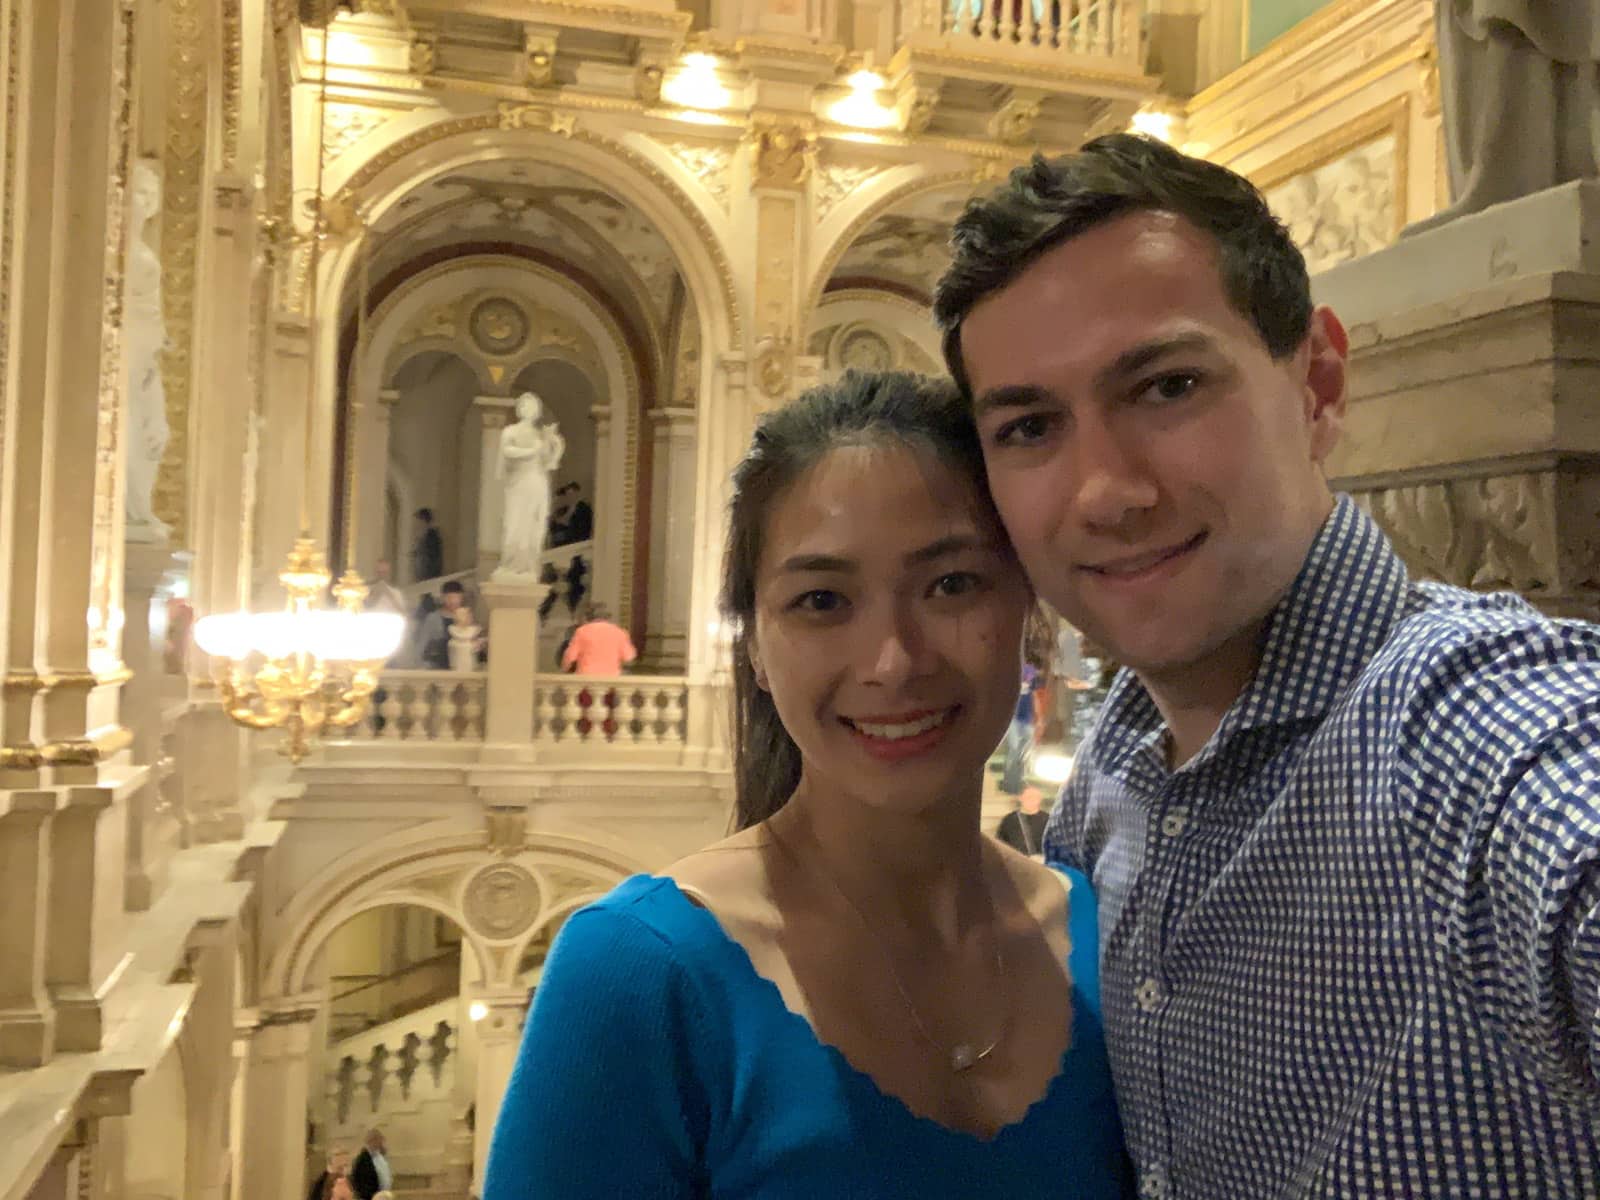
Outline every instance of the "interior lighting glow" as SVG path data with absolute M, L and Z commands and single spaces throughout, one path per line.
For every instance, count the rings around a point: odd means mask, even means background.
M 475 1023 L 482 1021 L 488 1014 L 488 1010 L 486 1004 L 481 1001 L 474 1001 L 470 1003 L 468 1012 L 469 1020 Z
M 718 60 L 712 55 L 702 52 L 693 52 L 685 55 L 677 68 L 668 73 L 662 84 L 661 96 L 669 103 L 688 109 L 713 110 L 727 107 L 732 102 L 732 93 L 723 85 L 718 70 Z
M 1040 754 L 1035 756 L 1031 770 L 1033 776 L 1044 782 L 1056 785 L 1065 783 L 1071 772 L 1074 757 L 1063 754 Z
M 836 123 L 867 129 L 880 129 L 892 127 L 898 123 L 896 109 L 882 102 L 879 96 L 886 85 L 883 75 L 864 67 L 850 75 L 846 81 L 850 90 L 847 95 L 829 104 L 825 111 L 827 117 Z
M 1135 112 L 1130 122 L 1130 132 L 1146 135 L 1171 144 L 1173 131 L 1174 119 L 1172 114 L 1148 109 Z

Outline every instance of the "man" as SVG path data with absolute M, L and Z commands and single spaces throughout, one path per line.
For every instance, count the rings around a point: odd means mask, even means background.
M 1207 1200 L 1277 1197 L 1600 1197 L 1600 628 L 1548 620 L 1519 599 L 1413 582 L 1380 531 L 1348 497 L 1333 497 L 1323 472 L 1344 420 L 1347 337 L 1332 312 L 1312 307 L 1303 260 L 1248 181 L 1149 139 L 1113 134 L 1056 163 L 1037 160 L 960 218 L 935 305 L 952 374 L 971 397 L 997 507 L 1040 594 L 1124 667 L 1050 819 L 1047 856 L 1091 871 L 1099 892 L 1105 1019 L 1124 1120 L 1144 1196 Z
M 1042 793 L 1037 787 L 1029 786 L 1022 789 L 1017 798 L 1018 808 L 1002 818 L 996 833 L 997 840 L 1030 857 L 1043 858 L 1043 838 L 1048 816 L 1042 809 Z
M 566 486 L 567 502 L 570 506 L 570 512 L 565 524 L 565 544 L 579 543 L 591 540 L 593 536 L 593 511 L 591 505 L 583 497 L 581 484 L 575 481 Z
M 450 670 L 449 654 L 450 628 L 457 620 L 465 602 L 465 589 L 458 580 L 451 580 L 442 585 L 440 607 L 430 611 L 420 619 L 416 637 L 417 657 L 424 669 Z
M 393 1172 L 386 1155 L 386 1142 L 381 1129 L 373 1128 L 367 1134 L 363 1149 L 353 1162 L 349 1175 L 350 1183 L 358 1200 L 371 1200 L 380 1192 L 393 1190 Z
M 430 508 L 424 507 L 417 510 L 415 514 L 417 532 L 412 551 L 412 582 L 423 582 L 444 575 L 443 562 L 442 539 L 440 532 L 433 524 L 433 514 Z
M 621 675 L 623 665 L 635 661 L 636 650 L 627 631 L 610 621 L 604 606 L 593 605 L 587 621 L 577 628 L 561 657 L 562 669 L 579 675 L 612 677 Z

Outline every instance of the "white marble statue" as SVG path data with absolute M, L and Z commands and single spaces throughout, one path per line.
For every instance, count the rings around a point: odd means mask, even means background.
M 504 429 L 500 437 L 498 467 L 505 484 L 500 562 L 493 576 L 497 579 L 536 580 L 548 529 L 551 500 L 550 478 L 566 451 L 564 440 L 554 424 L 539 425 L 542 403 L 531 391 L 520 395 L 516 404 L 517 422 Z
M 155 223 L 162 206 L 162 182 L 156 166 L 148 159 L 135 160 L 129 192 L 128 256 L 126 265 L 123 317 L 123 349 L 127 391 L 126 460 L 126 538 L 135 542 L 164 542 L 170 530 L 152 511 L 152 494 L 169 435 L 160 360 L 167 341 L 161 299 L 161 260 L 146 234 L 146 227 Z
M 1600 0 L 1436 0 L 1440 83 L 1453 203 L 1442 212 L 1407 229 L 1412 234 L 1497 204 L 1600 173 Z

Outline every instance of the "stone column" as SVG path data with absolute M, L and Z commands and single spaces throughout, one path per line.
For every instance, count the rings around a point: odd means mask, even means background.
M 655 671 L 667 674 L 683 673 L 687 662 L 691 588 L 694 556 L 695 480 L 697 413 L 693 408 L 656 408 L 648 412 L 654 426 L 654 447 L 651 510 L 652 518 L 652 608 L 644 654 Z
M 369 454 L 364 454 L 360 464 L 362 479 L 360 483 L 364 506 L 359 527 L 358 567 L 365 576 L 372 577 L 378 558 L 390 557 L 390 549 L 384 542 L 388 489 L 388 468 L 395 408 L 401 396 L 397 389 L 386 388 L 379 391 L 374 409 L 374 427 Z M 394 557 L 399 558 L 406 552 L 405 539 L 410 528 L 411 514 L 400 512 L 399 517 L 400 543 L 394 549 Z M 402 562 L 391 561 L 392 579 L 403 580 Z
M 124 928 L 124 851 L 121 837 L 96 838 L 102 815 L 117 799 L 111 787 L 74 787 L 67 789 L 67 802 L 54 819 L 50 846 L 52 883 L 46 978 L 57 1015 L 56 1043 L 59 1050 L 90 1051 L 101 1049 L 102 1021 L 98 990 L 112 964 L 106 961 L 106 948 L 119 940 Z
M 474 999 L 486 1006 L 487 1013 L 477 1024 L 478 1053 L 474 1127 L 473 1179 L 477 1189 L 481 1190 L 490 1143 L 508 1082 L 516 1061 L 529 1000 L 526 989 L 485 990 Z
M 479 396 L 474 398 L 474 406 L 478 409 L 481 425 L 480 491 L 477 525 L 477 571 L 480 583 L 488 579 L 500 560 L 504 502 L 504 487 L 499 468 L 499 443 L 501 432 L 514 416 L 515 400 L 507 397 Z
M 62 798 L 57 790 L 0 790 L 0 911 L 6 915 L 0 922 L 0 1067 L 31 1069 L 48 1061 L 55 1050 L 55 1014 L 46 991 L 46 959 L 50 882 L 52 818 Z
M 158 763 L 162 756 L 162 709 L 165 675 L 163 631 L 166 622 L 157 593 L 166 575 L 179 561 L 167 546 L 134 543 L 125 547 L 123 659 L 132 674 L 121 693 L 124 722 L 133 736 L 132 755 L 138 763 Z M 177 847 L 178 825 L 161 801 L 159 772 L 152 772 L 142 787 L 130 795 L 126 809 L 127 908 L 134 911 L 146 910 L 163 886 L 167 861 Z
M 490 580 L 480 583 L 479 591 L 488 610 L 488 657 L 484 761 L 517 762 L 532 761 L 535 721 L 535 698 L 534 677 L 538 669 L 537 655 L 540 605 L 548 589 L 543 585 L 497 582 Z
M 273 316 L 267 359 L 258 472 L 259 486 L 259 526 L 251 585 L 257 607 L 276 608 L 284 601 L 277 576 L 299 532 L 307 470 L 306 429 L 308 388 L 312 386 L 308 365 L 311 330 L 304 316 L 282 311 Z
M 617 519 L 621 511 L 622 481 L 612 462 L 612 407 L 607 404 L 595 404 L 589 411 L 594 424 L 595 460 L 593 558 L 589 583 L 589 599 L 610 605 L 614 617 L 622 624 L 627 625 L 628 614 L 623 598 L 631 589 L 631 581 L 620 580 L 621 538 L 632 536 L 632 530 L 621 529 Z
M 240 1200 L 294 1200 L 305 1193 L 306 1112 L 310 1073 L 311 1031 L 316 1010 L 295 1009 L 266 1015 L 250 1034 L 244 1089 L 243 1118 L 236 1132 L 242 1150 Z

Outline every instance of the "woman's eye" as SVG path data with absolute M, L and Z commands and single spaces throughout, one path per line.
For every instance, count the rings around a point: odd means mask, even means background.
M 1200 385 L 1201 377 L 1195 372 L 1173 372 L 1159 377 L 1149 382 L 1140 393 L 1140 397 L 1158 403 L 1164 403 L 1179 400 L 1193 392 Z
M 950 597 L 967 594 L 977 590 L 982 582 L 979 576 L 971 572 L 952 572 L 941 576 L 933 584 L 932 592 L 937 596 Z
M 1030 413 L 1007 422 L 996 430 L 992 439 L 995 445 L 1013 447 L 1029 445 L 1043 438 L 1049 429 L 1050 415 L 1045 413 Z
M 791 609 L 818 614 L 834 612 L 843 607 L 844 599 L 839 593 L 826 589 L 814 589 L 801 594 L 791 602 Z

